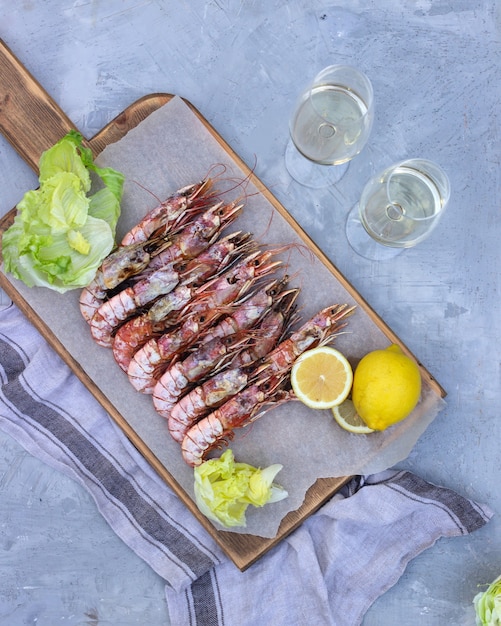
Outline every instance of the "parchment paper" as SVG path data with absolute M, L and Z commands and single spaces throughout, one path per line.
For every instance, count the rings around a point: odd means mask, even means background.
M 320 477 L 334 477 L 377 472 L 392 466 L 406 457 L 419 437 L 443 406 L 445 401 L 425 383 L 420 403 L 412 415 L 402 422 L 382 433 L 355 435 L 343 431 L 334 421 L 329 411 L 313 411 L 296 402 L 278 407 L 247 428 L 239 430 L 230 445 L 237 460 L 261 467 L 278 462 L 284 467 L 275 480 L 290 493 L 287 499 L 260 509 L 248 508 L 247 526 L 239 531 L 273 538 L 283 517 L 300 506 L 309 487 Z M 150 116 L 118 142 L 107 147 L 97 160 L 99 164 L 116 168 L 126 175 L 124 199 L 118 231 L 118 239 L 147 211 L 178 188 L 203 178 L 214 164 L 224 164 L 227 168 L 222 185 L 235 186 L 235 179 L 244 179 L 244 174 L 198 118 L 182 100 L 176 97 Z M 47 324 L 180 485 L 193 498 L 193 470 L 183 462 L 178 444 L 170 438 L 165 420 L 153 410 L 151 397 L 135 391 L 114 361 L 112 352 L 95 344 L 78 309 L 78 290 L 61 295 L 43 288 L 29 288 L 12 278 L 15 287 Z M 287 272 L 295 276 L 294 285 L 301 287 L 300 305 L 303 322 L 324 307 L 337 303 L 355 304 L 355 300 L 320 261 L 306 251 L 299 236 L 266 199 L 251 184 L 234 189 L 233 198 L 246 192 L 246 203 L 243 216 L 225 232 L 239 230 L 250 231 L 260 241 L 279 245 L 297 243 L 301 245 L 289 249 L 283 256 L 289 265 Z M 389 345 L 389 340 L 359 306 L 345 331 L 333 344 L 348 357 L 353 367 L 368 351 Z

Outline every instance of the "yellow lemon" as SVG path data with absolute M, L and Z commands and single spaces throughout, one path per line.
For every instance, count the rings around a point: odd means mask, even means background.
M 351 399 L 347 399 L 338 405 L 331 408 L 333 416 L 337 423 L 344 429 L 350 432 L 358 434 L 368 434 L 374 432 L 370 427 L 368 427 L 358 414 Z
M 333 348 L 325 346 L 321 346 L 310 350 L 301 355 L 295 363 L 291 371 L 291 384 L 296 397 L 310 408 L 321 409 L 328 409 L 344 401 L 349 393 L 352 385 L 353 377 L 352 369 L 345 356 Z
M 355 369 L 352 392 L 352 399 L 356 411 L 369 428 L 376 430 L 383 430 L 407 417 L 414 409 L 419 400 L 421 391 L 421 378 L 418 366 L 414 361 L 403 353 L 399 346 L 394 344 L 383 350 L 374 350 L 363 357 Z

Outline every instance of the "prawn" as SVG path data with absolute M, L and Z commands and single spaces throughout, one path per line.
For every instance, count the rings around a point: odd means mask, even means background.
M 140 242 L 117 248 L 104 259 L 90 284 L 81 291 L 79 299 L 80 310 L 85 320 L 89 323 L 96 311 L 106 298 L 108 293 L 130 277 L 136 275 L 147 267 L 151 259 L 151 253 L 157 244 L 149 242 Z
M 167 264 L 183 259 L 193 259 L 215 242 L 223 229 L 234 221 L 241 212 L 244 205 L 235 201 L 227 204 L 220 202 L 212 206 L 198 216 L 182 229 L 169 238 L 167 245 L 161 247 L 152 257 L 149 264 L 149 269 L 154 270 Z
M 190 386 L 203 378 L 212 371 L 216 371 L 225 365 L 234 355 L 248 341 L 249 337 L 247 333 L 243 332 L 223 337 L 217 337 L 197 348 L 184 359 L 177 361 L 166 370 L 156 384 L 153 390 L 153 403 L 157 412 L 164 417 L 168 417 L 171 408 Z
M 254 362 L 267 354 L 278 342 L 293 319 L 295 310 L 294 303 L 300 290 L 290 290 L 283 293 L 280 300 L 265 316 L 260 323 L 259 330 L 251 344 L 236 354 L 228 368 L 214 374 L 209 378 L 180 398 L 170 410 L 168 417 L 169 432 L 174 439 L 180 443 L 188 430 L 191 426 L 226 400 L 240 391 L 248 384 L 251 379 L 253 370 L 251 366 Z
M 200 287 L 210 278 L 221 273 L 221 271 L 229 266 L 237 260 L 242 258 L 256 248 L 256 242 L 252 240 L 252 234 L 247 232 L 237 231 L 220 238 L 215 241 L 207 248 L 194 258 L 186 260 L 184 266 L 185 279 L 183 280 L 183 284 L 189 284 L 196 287 Z
M 104 259 L 93 280 L 81 293 L 79 299 L 80 311 L 88 323 L 108 295 L 108 291 L 113 289 L 129 278 L 148 268 L 150 273 L 174 262 L 195 257 L 208 247 L 217 239 L 222 229 L 236 219 L 244 205 L 235 202 L 228 204 L 218 203 L 208 209 L 179 232 L 172 236 L 171 241 L 165 236 L 135 243 L 120 247 Z
M 158 377 L 164 370 L 171 359 L 194 343 L 199 334 L 223 315 L 228 305 L 236 305 L 243 296 L 259 278 L 267 275 L 281 265 L 281 260 L 270 261 L 276 251 L 252 253 L 236 265 L 228 269 L 220 276 L 213 279 L 204 285 L 200 292 L 182 312 L 178 324 L 158 338 L 152 337 L 134 354 L 129 364 L 127 372 L 130 382 L 136 390 L 146 393 L 151 393 Z
M 227 437 L 232 438 L 232 429 L 244 426 L 257 419 L 275 405 L 274 392 L 280 391 L 288 379 L 288 375 L 296 359 L 306 350 L 330 342 L 345 325 L 344 319 L 353 313 L 355 306 L 344 305 L 331 306 L 321 310 L 268 354 L 262 367 L 258 368 L 254 381 L 213 412 L 192 426 L 187 432 L 182 443 L 183 458 L 191 466 L 200 465 L 209 450 L 223 442 Z M 296 398 L 290 391 L 280 395 L 280 403 Z M 267 404 L 267 409 L 262 408 Z
M 277 249 L 263 252 L 259 250 L 252 252 L 238 263 L 232 266 L 220 276 L 216 277 L 206 283 L 197 291 L 196 295 L 186 308 L 185 313 L 199 312 L 209 309 L 224 312 L 223 307 L 227 304 L 239 305 L 242 300 L 259 278 L 265 277 L 283 264 L 281 260 L 270 260 L 281 251 Z
M 102 304 L 96 311 L 90 321 L 90 328 L 93 339 L 100 345 L 104 347 L 111 347 L 113 343 L 113 333 L 119 325 L 134 314 L 139 307 L 145 306 L 160 295 L 171 292 L 180 281 L 180 273 L 172 266 L 157 270 L 152 274 L 136 283 L 120 291 Z
M 239 367 L 252 364 L 266 357 L 284 337 L 290 327 L 297 319 L 295 303 L 300 291 L 296 288 L 281 292 L 271 308 L 261 321 L 258 333 L 254 340 L 252 340 L 247 348 L 238 354 L 232 362 L 232 366 Z
M 236 232 L 219 239 L 195 259 L 187 261 L 183 267 L 183 277 L 180 284 L 173 290 L 157 299 L 146 312 L 127 321 L 119 327 L 114 337 L 112 346 L 114 357 L 121 369 L 126 372 L 134 353 L 151 338 L 176 324 L 172 316 L 186 306 L 199 286 L 205 281 L 221 272 L 229 265 L 242 256 L 254 245 L 249 233 Z
M 353 313 L 356 307 L 345 304 L 336 304 L 325 308 L 320 311 L 282 342 L 266 356 L 259 368 L 258 374 L 265 377 L 286 376 L 290 371 L 296 359 L 307 350 L 331 342 L 346 325 L 345 319 Z
M 249 328 L 259 321 L 269 310 L 273 304 L 274 299 L 280 294 L 284 292 L 284 289 L 288 282 L 288 276 L 284 276 L 280 281 L 276 279 L 252 293 L 246 298 L 242 302 L 232 313 L 222 318 L 218 324 L 207 331 L 201 339 L 202 342 L 206 342 L 216 337 L 226 336 L 245 328 Z
M 240 391 L 249 383 L 249 371 L 244 368 L 230 367 L 219 372 L 194 388 L 182 397 L 178 401 L 171 409 L 168 418 L 168 425 L 169 433 L 176 442 L 182 443 L 184 437 L 188 431 L 194 424 Z
M 152 209 L 130 230 L 124 236 L 121 242 L 121 247 L 145 241 L 161 227 L 165 234 L 173 227 L 181 224 L 192 215 L 193 206 L 201 211 L 208 201 L 207 196 L 213 185 L 212 178 L 207 178 L 199 182 L 189 185 L 179 189 L 156 207 Z
M 123 371 L 127 372 L 134 354 L 150 340 L 164 333 L 170 325 L 170 315 L 183 308 L 191 297 L 192 289 L 185 285 L 178 285 L 174 290 L 157 300 L 149 310 L 128 320 L 117 329 L 113 339 L 112 349 L 115 360 Z M 158 320 L 150 314 L 161 305 L 162 317 Z
M 127 373 L 129 380 L 135 389 L 144 393 L 151 394 L 159 376 L 161 376 L 170 361 L 179 357 L 183 350 L 193 344 L 200 332 L 214 320 L 215 313 L 211 314 L 195 314 L 191 316 L 178 328 L 173 332 L 162 335 L 158 341 L 155 337 L 150 339 L 135 353 L 128 366 Z
M 198 422 L 188 430 L 182 441 L 181 448 L 183 460 L 191 467 L 195 467 L 201 464 L 211 450 L 227 443 L 227 440 L 233 438 L 235 429 L 248 425 L 262 416 L 273 408 L 292 399 L 291 393 L 279 388 L 270 390 L 263 386 L 255 384 L 248 386 L 231 398 L 221 406 Z

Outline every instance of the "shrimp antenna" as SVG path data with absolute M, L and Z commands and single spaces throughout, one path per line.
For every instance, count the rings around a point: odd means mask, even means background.
M 161 200 L 156 194 L 141 183 L 136 180 L 131 181 L 143 190 L 148 193 L 160 204 L 161 204 Z

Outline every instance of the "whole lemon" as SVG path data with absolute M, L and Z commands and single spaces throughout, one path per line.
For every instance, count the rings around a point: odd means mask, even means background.
M 355 369 L 352 390 L 352 400 L 358 414 L 369 427 L 375 430 L 383 430 L 407 417 L 413 410 L 419 401 L 421 390 L 421 378 L 419 368 L 413 360 L 403 353 L 398 345 L 392 344 L 389 348 L 372 351 L 362 358 Z

